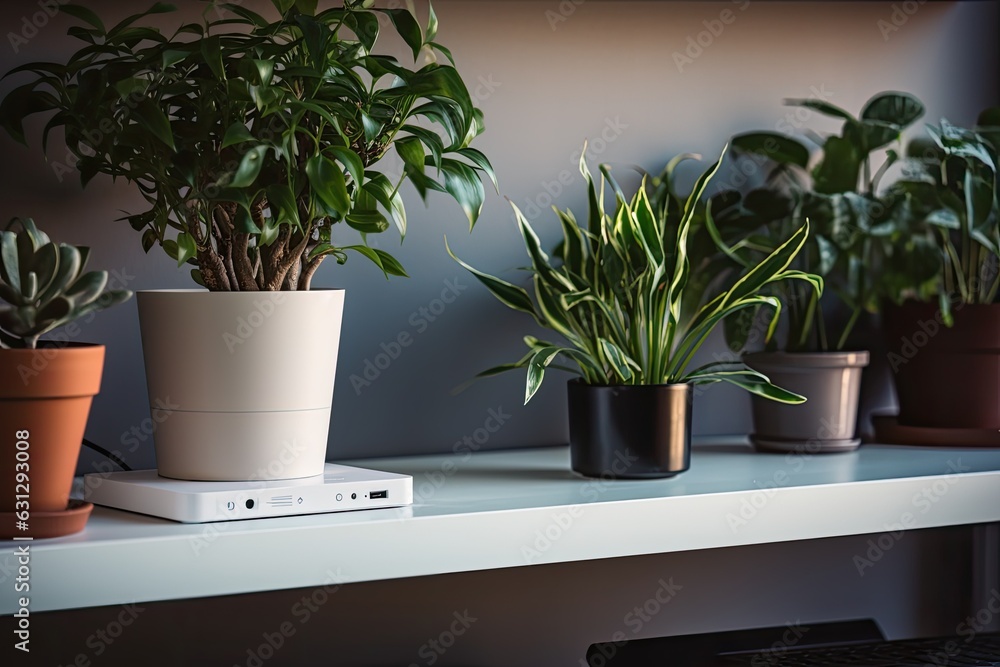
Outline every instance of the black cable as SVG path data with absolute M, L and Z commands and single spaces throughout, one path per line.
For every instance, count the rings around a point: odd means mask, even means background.
M 103 455 L 114 463 L 124 471 L 130 471 L 132 470 L 123 460 L 113 453 L 85 438 L 83 440 L 83 445 Z

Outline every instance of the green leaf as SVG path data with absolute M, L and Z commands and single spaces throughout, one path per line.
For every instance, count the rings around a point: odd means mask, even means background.
M 863 155 L 859 154 L 858 149 L 852 142 L 837 136 L 829 136 L 824 145 L 824 154 L 822 162 L 818 164 L 814 172 L 814 188 L 818 193 L 829 194 L 852 192 L 857 189 Z
M 599 341 L 601 348 L 611 364 L 614 371 L 625 383 L 633 379 L 634 375 L 632 367 L 638 368 L 638 364 L 622 351 L 618 346 L 604 338 L 600 338 Z
M 395 257 L 388 253 L 379 249 L 373 249 L 380 259 L 384 270 L 387 274 L 402 277 L 409 277 L 404 268 Z
M 437 17 L 432 3 L 428 2 L 428 9 L 429 14 L 428 18 L 428 22 L 425 34 L 425 40 L 428 42 L 432 42 L 436 37 L 439 25 Z
M 397 31 L 407 45 L 411 48 L 414 60 L 418 58 L 421 49 L 423 45 L 423 39 L 419 25 L 413 15 L 407 9 L 388 9 L 384 10 L 389 16 Z
M 861 112 L 860 117 L 863 120 L 884 122 L 902 128 L 906 128 L 920 118 L 925 112 L 924 105 L 914 96 L 906 93 L 896 92 L 885 92 L 877 95 L 867 102 Z
M 407 227 L 406 213 L 402 198 L 392 185 L 384 174 L 373 172 L 365 172 L 369 179 L 362 188 L 363 192 L 371 196 L 391 214 L 401 236 L 405 238 Z
M 221 48 L 221 38 L 217 34 L 200 40 L 201 51 L 205 62 L 216 77 L 221 80 L 226 80 L 222 57 Z
M 793 164 L 806 169 L 809 161 L 809 151 L 803 144 L 782 134 L 771 132 L 753 132 L 734 136 L 731 145 L 735 153 L 750 153 L 763 156 L 779 164 Z
M 459 154 L 466 158 L 485 173 L 486 173 L 491 180 L 497 193 L 500 194 L 498 183 L 495 172 L 488 158 L 480 151 L 474 148 L 467 147 L 457 150 Z
M 538 350 L 533 354 L 527 367 L 527 376 L 525 396 L 525 404 L 527 404 L 539 389 L 543 380 L 545 370 L 564 349 L 556 347 L 546 347 Z
M 773 385 L 765 375 L 745 367 L 741 370 L 694 372 L 685 377 L 685 381 L 694 384 L 704 384 L 722 381 L 735 385 L 751 393 L 779 402 L 789 404 L 801 404 L 806 402 L 806 398 L 800 395 Z
M 172 149 L 176 151 L 170 122 L 165 114 L 155 103 L 148 99 L 143 99 L 132 109 L 132 116 L 140 126 L 147 130 L 155 137 Z
M 366 141 L 370 143 L 374 141 L 379 135 L 382 129 L 382 124 L 372 118 L 369 114 L 362 111 L 361 114 L 363 127 Z
M 408 169 L 420 173 L 424 173 L 425 155 L 422 143 L 418 138 L 410 136 L 402 138 L 397 140 L 394 145 L 399 155 Z
M 812 109 L 828 116 L 842 119 L 851 122 L 856 122 L 856 118 L 848 112 L 841 108 L 819 99 L 787 99 L 783 102 L 789 106 L 798 106 Z
M 526 290 L 510 283 L 477 270 L 460 259 L 453 253 L 445 238 L 446 252 L 464 268 L 471 273 L 502 303 L 512 309 L 532 315 L 536 321 L 540 321 L 532 301 Z
M 322 155 L 315 155 L 306 162 L 306 172 L 312 189 L 326 205 L 343 217 L 351 210 L 351 199 L 346 187 L 346 182 L 343 171 L 336 163 Z
M 183 232 L 178 235 L 177 240 L 178 254 L 177 256 L 178 266 L 182 265 L 192 258 L 196 256 L 197 252 L 197 248 L 193 237 L 188 232 Z
M 222 148 L 227 148 L 236 144 L 254 140 L 255 138 L 245 124 L 237 120 L 228 127 L 223 138 Z
M 395 275 L 403 277 L 408 277 L 402 267 L 394 257 L 383 251 L 365 246 L 361 245 L 345 246 L 343 250 L 352 250 L 367 257 L 381 269 L 387 279 L 391 275 Z
M 272 215 L 277 223 L 287 223 L 301 229 L 301 222 L 299 216 L 297 203 L 294 195 L 290 187 L 286 184 L 275 184 L 268 187 L 266 191 L 269 205 L 271 209 Z
M 385 231 L 389 226 L 389 222 L 382 213 L 376 210 L 358 210 L 356 207 L 352 212 L 347 215 L 345 219 L 349 226 L 363 233 L 380 233 Z
M 147 229 L 142 233 L 141 242 L 144 252 L 148 254 L 149 250 L 157 243 L 158 239 L 155 229 Z
M 460 204 L 470 223 L 470 229 L 473 228 L 481 212 L 485 197 L 485 190 L 479 177 L 472 168 L 456 160 L 445 158 L 441 162 L 441 170 L 444 176 L 444 186 L 448 193 Z
M 63 4 L 60 9 L 64 13 L 84 21 L 98 30 L 102 33 L 106 33 L 106 29 L 100 18 L 90 9 L 80 5 L 74 4 Z
M 267 152 L 268 147 L 264 145 L 258 145 L 248 151 L 243 157 L 237 169 L 229 186 L 235 188 L 245 188 L 251 186 L 256 179 L 260 172 Z
M 164 49 L 161 54 L 161 67 L 165 70 L 167 70 L 177 63 L 186 59 L 191 54 L 187 51 L 172 49 Z
M 959 216 L 955 211 L 949 208 L 944 208 L 933 211 L 925 217 L 925 222 L 932 225 L 949 229 L 961 229 L 961 222 Z
M 18 142 L 25 144 L 23 125 L 24 118 L 33 114 L 53 109 L 55 105 L 50 96 L 36 93 L 35 89 L 36 83 L 30 83 L 13 90 L 5 95 L 0 105 L 0 124 Z
M 453 67 L 455 64 L 455 60 L 450 50 L 444 46 L 437 42 L 428 41 L 428 45 L 434 50 L 439 52 L 445 56 Z
M 272 80 L 274 71 L 274 62 L 269 60 L 264 60 L 256 59 L 252 61 L 256 68 L 261 85 L 265 86 L 269 86 Z
M 294 0 L 295 7 L 302 13 L 311 16 L 315 15 L 318 3 L 317 0 Z
M 18 253 L 16 241 L 18 237 L 12 232 L 5 231 L 0 233 L 0 265 L 3 270 L 3 279 L 15 290 L 20 292 L 21 288 Z
M 346 167 L 355 184 L 359 186 L 364 182 L 364 166 L 362 160 L 354 151 L 349 148 L 341 146 L 330 146 L 325 149 L 329 152 Z
M 351 12 L 344 21 L 355 34 L 360 42 L 364 45 L 366 52 L 370 52 L 374 46 L 378 36 L 380 27 L 377 15 L 366 12 Z

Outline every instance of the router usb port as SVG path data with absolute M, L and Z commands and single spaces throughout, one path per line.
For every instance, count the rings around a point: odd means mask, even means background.
M 381 490 L 379 491 L 374 491 L 369 494 L 370 499 L 388 499 L 388 490 Z

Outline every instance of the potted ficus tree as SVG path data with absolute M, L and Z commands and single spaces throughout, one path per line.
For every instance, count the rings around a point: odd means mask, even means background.
M 785 451 L 807 448 L 811 452 L 853 451 L 860 443 L 856 430 L 862 369 L 869 364 L 869 351 L 852 349 L 852 333 L 863 314 L 878 311 L 879 291 L 874 272 L 886 209 L 879 197 L 879 181 L 900 156 L 891 146 L 899 142 L 902 131 L 923 115 L 923 105 L 909 94 L 886 92 L 869 99 L 857 117 L 823 100 L 792 100 L 788 102 L 843 121 L 840 134 L 817 139 L 821 146 L 819 160 L 812 160 L 807 146 L 795 138 L 767 131 L 738 135 L 732 142 L 735 154 L 754 160 L 767 173 L 764 185 L 746 194 L 731 193 L 735 203 L 716 220 L 709 216 L 708 226 L 720 249 L 739 267 L 752 267 L 808 219 L 813 232 L 792 267 L 823 277 L 827 288 L 823 297 L 809 285 L 799 282 L 774 283 L 767 288 L 787 305 L 788 327 L 764 350 L 745 355 L 745 362 L 780 384 L 809 398 L 807 405 L 789 406 L 753 399 L 754 443 L 759 449 Z M 750 311 L 727 327 L 727 338 L 737 348 L 742 348 L 754 326 Z
M 644 178 L 636 195 L 627 198 L 606 167 L 601 167 L 602 181 L 598 188 L 583 158 L 579 166 L 588 184 L 589 210 L 584 223 L 578 223 L 571 211 L 558 212 L 564 236 L 553 259 L 542 248 L 538 236 L 515 206 L 515 214 L 531 263 L 533 298 L 524 288 L 482 272 L 459 260 L 505 305 L 528 314 L 566 340 L 560 344 L 526 337 L 528 352 L 521 360 L 481 373 L 487 375 L 518 368 L 527 369 L 526 402 L 537 392 L 548 367 L 571 370 L 581 377 L 568 382 L 572 469 L 584 475 L 629 478 L 669 477 L 689 468 L 692 385 L 727 381 L 773 401 L 797 404 L 806 399 L 772 384 L 767 376 L 737 361 L 716 361 L 692 370 L 693 357 L 716 326 L 735 313 L 760 306 L 780 312 L 781 301 L 760 291 L 772 283 L 801 279 L 821 291 L 820 278 L 788 269 L 808 236 L 807 223 L 728 289 L 711 295 L 690 293 L 692 261 L 688 244 L 697 204 L 719 163 L 711 167 L 700 178 L 679 212 L 669 189 Z M 614 195 L 614 208 L 608 209 L 605 203 L 606 184 Z M 658 180 L 670 183 L 669 171 Z
M 495 178 L 488 159 L 469 144 L 483 130 L 482 117 L 454 65 L 431 62 L 415 70 L 374 51 L 386 20 L 417 59 L 424 53 L 452 55 L 435 40 L 438 23 L 432 8 L 425 29 L 407 9 L 378 9 L 369 0 L 348 0 L 341 6 L 319 10 L 315 0 L 272 0 L 279 17 L 273 21 L 237 3 L 222 3 L 201 22 L 182 25 L 169 35 L 137 23 L 149 14 L 173 10 L 160 3 L 109 28 L 93 11 L 72 4 L 61 8 L 85 23 L 69 30 L 85 44 L 64 63 L 31 63 L 13 71 L 32 73 L 33 81 L 13 90 L 0 105 L 0 120 L 9 133 L 23 141 L 23 116 L 51 112 L 42 138 L 61 127 L 84 184 L 99 173 L 134 182 L 150 206 L 124 219 L 140 233 L 144 250 L 158 245 L 181 266 L 187 264 L 203 290 L 140 292 L 138 301 L 150 402 L 168 397 L 180 407 L 156 430 L 158 472 L 165 476 L 203 481 L 292 478 L 320 474 L 325 459 L 344 296 L 343 290 L 309 290 L 318 266 L 330 256 L 342 264 L 352 252 L 371 260 L 387 276 L 406 274 L 393 255 L 367 244 L 367 236 L 395 227 L 405 235 L 406 215 L 399 187 L 409 181 L 423 198 L 431 190 L 450 193 L 474 225 L 484 201 L 483 173 Z M 395 178 L 385 157 L 395 153 L 403 166 Z M 354 229 L 358 240 L 343 244 L 338 228 Z
M 899 405 L 898 418 L 880 417 L 875 426 L 893 440 L 964 444 L 998 444 L 997 432 L 1000 427 L 1000 306 L 996 303 L 1000 286 L 1000 212 L 997 189 L 998 148 L 1000 144 L 1000 108 L 983 112 L 975 129 L 964 128 L 942 120 L 938 126 L 929 126 L 930 139 L 911 142 L 907 172 L 886 192 L 887 230 L 881 237 L 884 259 L 880 264 L 879 283 L 886 302 L 884 323 L 890 368 L 893 372 Z
M 4 432 L 0 464 L 0 537 L 52 537 L 82 530 L 93 505 L 69 503 L 69 495 L 93 396 L 99 393 L 106 347 L 73 342 L 68 334 L 60 341 L 45 341 L 40 337 L 128 299 L 132 292 L 106 289 L 109 275 L 103 271 L 85 271 L 89 249 L 54 243 L 29 219 L 14 219 L 0 235 L 0 423 Z

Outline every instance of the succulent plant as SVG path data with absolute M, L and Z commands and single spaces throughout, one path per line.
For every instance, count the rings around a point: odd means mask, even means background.
M 87 315 L 123 302 L 133 295 L 129 290 L 106 290 L 109 275 L 104 271 L 84 272 L 90 248 L 53 243 L 30 219 L 14 218 L 4 231 L 0 231 L 0 347 L 35 349 L 42 335 Z

